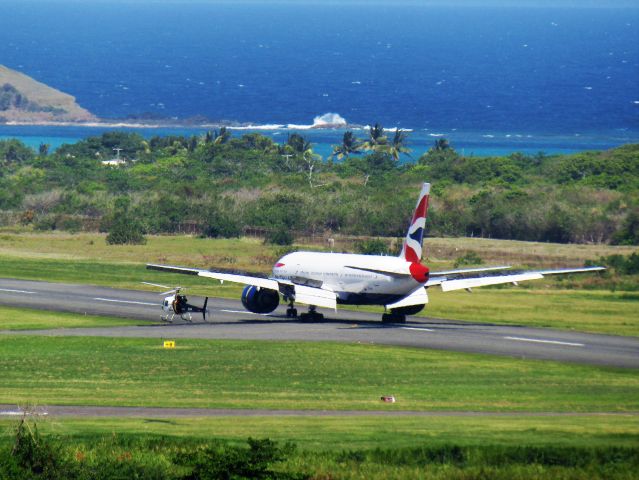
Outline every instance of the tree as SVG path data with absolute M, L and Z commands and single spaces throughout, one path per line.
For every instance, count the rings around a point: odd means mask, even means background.
M 639 245 L 639 207 L 629 212 L 620 230 L 615 233 L 612 240 L 612 243 L 618 245 Z
M 398 161 L 401 153 L 409 155 L 411 151 L 406 145 L 407 133 L 400 129 L 396 129 L 392 142 L 388 146 L 388 152 L 395 161 Z
M 432 150 L 437 151 L 445 151 L 449 149 L 450 147 L 449 141 L 445 138 L 438 138 L 439 139 L 436 139 L 433 148 L 432 146 Z
M 294 133 L 288 136 L 287 145 L 291 147 L 294 153 L 299 154 L 303 154 L 312 148 L 311 142 L 310 142 L 304 137 L 296 133 Z
M 217 145 L 225 144 L 231 137 L 231 134 L 226 127 L 221 127 L 219 131 L 215 130 L 215 137 L 213 141 L 214 144 Z
M 39 156 L 44 157 L 48 155 L 50 144 L 40 143 L 39 148 Z
M 383 151 L 387 151 L 388 144 L 388 140 L 385 134 L 384 129 L 379 123 L 375 123 L 375 125 L 369 129 L 369 139 L 361 147 L 366 150 Z
M 115 210 L 110 220 L 110 225 L 106 239 L 107 244 L 112 245 L 120 245 L 124 244 L 137 245 L 141 245 L 146 244 L 146 239 L 144 236 L 144 229 L 142 225 L 130 211 L 130 200 L 126 197 L 121 197 L 116 202 Z
M 352 131 L 346 131 L 343 136 L 342 143 L 333 147 L 333 151 L 331 157 L 341 160 L 348 157 L 353 154 L 361 154 L 361 145 L 359 141 L 355 136 Z

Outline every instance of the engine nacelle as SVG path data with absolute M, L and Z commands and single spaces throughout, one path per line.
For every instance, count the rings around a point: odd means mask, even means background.
M 257 287 L 252 285 L 248 285 L 243 290 L 241 298 L 242 303 L 247 310 L 254 313 L 263 314 L 269 313 L 273 311 L 278 307 L 280 299 L 279 292 L 270 289 Z

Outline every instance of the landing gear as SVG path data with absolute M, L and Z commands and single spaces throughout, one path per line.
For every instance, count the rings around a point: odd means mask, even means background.
M 287 318 L 297 318 L 298 314 L 297 310 L 294 306 L 294 302 L 291 300 L 286 311 L 286 314 Z
M 304 322 L 314 322 L 321 321 L 324 319 L 324 315 L 316 311 L 317 306 L 309 306 L 309 311 L 305 313 L 300 314 L 300 320 Z
M 394 313 L 390 312 L 392 313 L 384 313 L 382 316 L 382 323 L 406 323 L 406 315 L 402 314 Z

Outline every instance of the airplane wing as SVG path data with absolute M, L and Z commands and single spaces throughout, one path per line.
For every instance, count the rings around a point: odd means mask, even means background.
M 295 301 L 304 304 L 335 309 L 337 308 L 337 297 L 334 292 L 315 286 L 310 286 L 280 281 L 271 278 L 261 277 L 257 274 L 217 272 L 201 269 L 185 267 L 151 264 L 147 264 L 147 269 L 181 274 L 194 275 L 202 277 L 215 279 L 222 282 L 226 281 L 265 288 L 277 291 L 280 291 L 280 287 L 285 285 L 294 289 Z
M 510 283 L 515 284 L 522 281 L 540 279 L 547 275 L 565 274 L 598 271 L 605 270 L 605 267 L 594 267 L 572 268 L 564 269 L 544 270 L 524 272 L 505 275 L 493 275 L 464 278 L 459 278 L 449 279 L 445 277 L 431 277 L 425 286 L 432 286 L 439 285 L 444 292 L 463 289 L 467 289 L 484 286 Z
M 253 285 L 262 288 L 266 288 L 274 290 L 279 290 L 279 283 L 274 280 L 252 274 L 245 274 L 217 272 L 201 269 L 173 266 L 151 264 L 147 264 L 147 269 L 182 274 L 193 275 L 220 280 L 221 282 L 228 281 L 248 285 Z
M 485 267 L 473 268 L 450 270 L 446 271 L 434 272 L 430 272 L 430 276 L 450 275 L 455 274 L 462 274 L 483 272 L 490 271 L 503 270 L 511 268 L 508 264 L 503 266 L 497 266 Z

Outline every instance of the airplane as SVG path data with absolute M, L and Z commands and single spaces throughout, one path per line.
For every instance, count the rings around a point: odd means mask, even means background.
M 160 315 L 162 320 L 172 324 L 175 315 L 179 315 L 184 320 L 189 322 L 193 320 L 191 313 L 202 313 L 203 317 L 203 321 L 206 321 L 208 297 L 206 297 L 202 308 L 189 304 L 186 295 L 181 293 L 182 287 L 177 286 L 172 288 L 168 286 L 146 282 L 141 282 L 144 284 L 164 288 L 170 288 L 170 290 L 161 293 L 158 295 L 167 295 L 161 303 L 161 308 L 164 313 Z
M 414 315 L 423 310 L 428 301 L 427 288 L 439 286 L 444 292 L 500 284 L 517 284 L 522 281 L 540 279 L 547 275 L 600 271 L 605 269 L 599 266 L 493 274 L 511 267 L 501 266 L 460 269 L 432 272 L 421 261 L 426 220 L 430 194 L 430 184 L 424 182 L 399 257 L 388 256 L 300 251 L 286 254 L 275 263 L 270 276 L 238 272 L 218 271 L 166 265 L 147 264 L 147 269 L 192 275 L 224 281 L 234 282 L 245 285 L 241 297 L 244 307 L 252 313 L 265 314 L 273 312 L 279 305 L 281 296 L 288 305 L 285 315 L 289 318 L 298 318 L 303 321 L 317 321 L 323 319 L 323 315 L 317 311 L 317 306 L 337 310 L 337 305 L 378 305 L 386 307 L 381 322 L 388 323 L 405 323 L 407 315 Z M 308 312 L 298 315 L 295 303 L 308 305 Z

